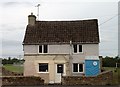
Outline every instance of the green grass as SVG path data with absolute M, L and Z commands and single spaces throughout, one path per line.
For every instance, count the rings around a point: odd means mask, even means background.
M 114 67 L 103 67 L 103 69 L 108 70 L 112 70 L 113 72 L 113 82 L 111 83 L 116 84 L 120 84 L 120 68 L 117 68 L 117 69 Z
M 23 66 L 15 66 L 11 64 L 7 64 L 3 66 L 5 69 L 10 71 L 19 73 L 23 73 Z

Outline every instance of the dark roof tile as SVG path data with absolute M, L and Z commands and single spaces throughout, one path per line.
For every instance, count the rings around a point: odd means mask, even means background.
M 98 23 L 97 19 L 92 19 L 94 20 L 85 20 L 69 21 L 36 21 L 36 22 L 35 26 L 31 26 L 29 25 L 27 26 L 25 35 L 24 39 L 23 44 L 51 44 L 64 43 L 68 44 L 71 40 L 74 43 L 99 43 L 99 38 Z

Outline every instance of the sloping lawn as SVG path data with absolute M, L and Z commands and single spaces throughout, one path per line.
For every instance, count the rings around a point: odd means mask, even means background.
M 23 66 L 21 66 L 17 65 L 17 66 L 11 64 L 7 64 L 2 66 L 7 70 L 11 71 L 12 72 L 23 73 Z

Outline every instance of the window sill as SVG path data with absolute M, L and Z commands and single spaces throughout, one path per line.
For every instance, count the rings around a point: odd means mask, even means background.
M 79 52 L 77 53 L 72 53 L 75 54 L 83 54 L 83 52 Z
M 39 73 L 50 73 L 48 72 L 36 72 Z
M 48 53 L 37 53 L 40 54 L 50 54 Z
M 72 72 L 77 74 L 78 73 L 85 73 L 83 72 Z

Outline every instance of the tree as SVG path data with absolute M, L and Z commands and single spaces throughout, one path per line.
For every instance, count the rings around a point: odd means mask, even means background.
M 8 64 L 9 64 L 20 63 L 18 64 L 24 63 L 24 59 L 20 60 L 16 58 L 13 58 L 13 59 L 10 57 L 7 58 L 9 59 L 2 59 L 2 63 L 3 65 Z
M 104 67 L 115 67 L 116 65 L 116 63 L 120 63 L 120 59 L 119 56 L 114 57 L 110 57 L 106 56 L 106 57 L 102 59 L 103 68 Z

